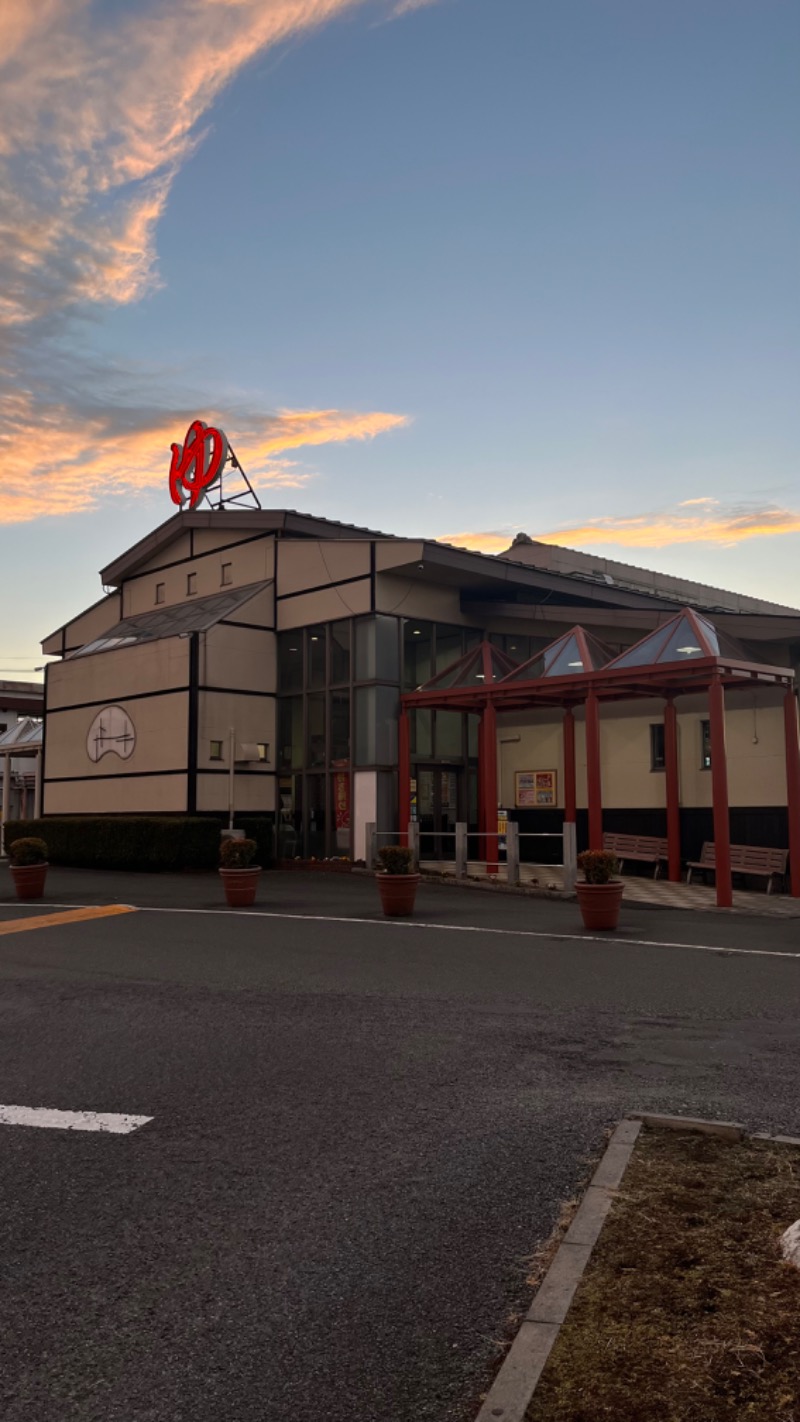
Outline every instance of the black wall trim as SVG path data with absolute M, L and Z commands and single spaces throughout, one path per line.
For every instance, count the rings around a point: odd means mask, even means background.
M 199 717 L 199 634 L 195 632 L 190 635 L 189 658 L 189 692 L 187 742 L 188 748 L 187 813 L 195 814 L 197 801 L 197 772 Z
M 47 784 L 68 783 L 90 784 L 96 780 L 125 780 L 166 777 L 187 774 L 186 767 L 179 769 L 148 771 L 124 772 L 115 772 L 92 775 L 53 777 L 48 777 Z M 76 813 L 95 813 L 93 812 L 72 812 Z
M 203 684 L 198 686 L 197 690 L 206 693 L 217 693 L 259 697 L 276 699 L 278 693 L 271 691 L 260 691 L 256 690 L 239 688 L 218 686 L 212 686 Z
M 276 770 L 235 769 L 235 776 L 237 779 L 241 776 L 272 778 L 276 777 L 280 773 Z M 208 768 L 200 767 L 197 772 L 199 776 L 208 775 L 229 777 L 229 768 Z
M 216 625 L 235 627 L 250 630 L 275 632 L 274 624 L 270 625 L 263 625 L 230 619 L 221 619 Z
M 333 582 L 329 582 L 287 593 L 276 593 L 276 601 L 283 601 L 317 592 L 325 591 L 355 583 L 368 581 L 371 577 L 370 573 L 364 573 Z
M 274 536 L 274 530 L 265 530 L 258 534 L 196 554 L 190 551 L 190 556 L 171 561 L 138 574 L 132 574 L 124 579 L 124 583 L 136 581 L 187 563 L 218 554 L 257 541 Z M 193 536 L 194 530 L 190 528 L 190 549 L 193 549 Z
M 65 706 L 47 708 L 47 714 L 51 716 L 63 712 L 81 709 L 90 709 L 95 706 L 114 705 L 129 701 L 148 699 L 176 694 L 184 694 L 191 690 L 189 685 L 167 688 L 158 691 L 134 693 L 111 700 L 107 698 L 85 703 L 76 703 Z

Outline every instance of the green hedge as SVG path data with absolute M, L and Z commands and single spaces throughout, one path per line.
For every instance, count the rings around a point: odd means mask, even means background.
M 215 868 L 218 860 L 220 820 L 195 817 L 116 816 L 53 816 L 42 819 L 10 822 L 5 827 L 6 843 L 28 836 L 40 837 L 47 843 L 49 863 L 72 867 L 156 871 Z

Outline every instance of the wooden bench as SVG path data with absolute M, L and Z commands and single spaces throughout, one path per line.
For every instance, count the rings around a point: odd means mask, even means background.
M 778 848 L 743 845 L 730 845 L 731 873 L 748 874 L 767 878 L 767 893 L 772 893 L 775 878 L 785 876 L 788 854 L 788 850 Z M 715 846 L 713 842 L 705 842 L 702 847 L 700 859 L 688 863 L 687 883 L 691 883 L 693 870 L 697 869 L 705 872 L 715 872 Z
M 603 832 L 603 849 L 617 855 L 621 872 L 626 860 L 636 860 L 654 864 L 654 878 L 658 878 L 662 864 L 668 860 L 668 840 L 664 838 Z

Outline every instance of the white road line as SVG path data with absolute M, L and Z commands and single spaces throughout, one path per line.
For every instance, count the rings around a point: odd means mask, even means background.
M 660 948 L 673 948 L 727 955 L 762 956 L 800 960 L 800 952 L 735 948 L 724 945 L 707 945 L 667 941 L 612 937 L 608 935 L 572 934 L 527 930 L 504 929 L 473 925 L 460 925 L 424 922 L 411 918 L 365 918 L 283 913 L 272 911 L 174 908 L 137 906 L 141 912 L 263 918 L 366 925 L 371 927 L 406 928 L 530 938 L 542 940 Z
M 0 1104 L 0 1125 L 17 1125 L 43 1128 L 128 1134 L 152 1120 L 152 1117 L 122 1114 L 100 1113 L 88 1111 L 67 1111 L 40 1107 L 34 1108 Z

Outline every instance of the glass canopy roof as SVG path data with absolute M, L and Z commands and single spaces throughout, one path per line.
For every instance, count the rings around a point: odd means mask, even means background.
M 584 629 L 576 626 L 503 678 L 505 684 L 540 679 L 544 677 L 557 677 L 584 674 L 605 666 L 612 656 L 611 651 Z
M 651 666 L 668 663 L 678 663 L 705 658 L 722 656 L 749 663 L 754 659 L 737 640 L 720 631 L 705 617 L 688 608 L 648 635 L 610 663 L 610 669 L 620 669 Z
M 475 648 L 422 686 L 420 690 L 441 690 L 472 686 L 480 686 L 504 679 L 511 670 L 517 666 L 515 660 L 487 641 L 483 641 Z

